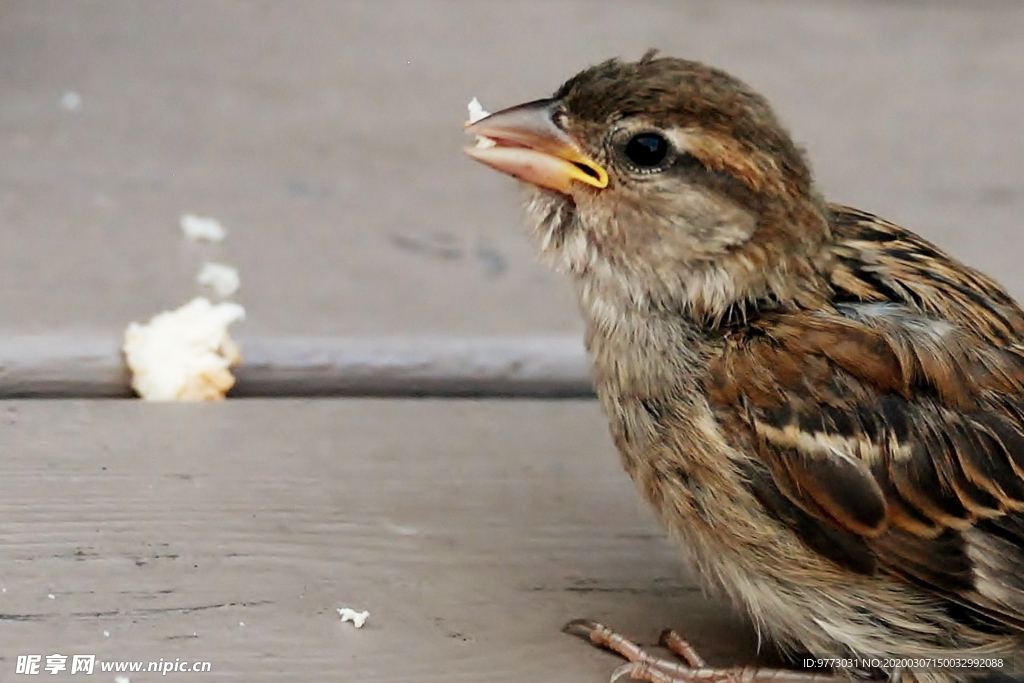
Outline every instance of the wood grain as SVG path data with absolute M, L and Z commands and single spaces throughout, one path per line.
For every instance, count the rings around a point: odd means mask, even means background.
M 0 646 L 0 680 L 12 680 L 17 654 L 93 653 L 106 660 L 209 659 L 213 673 L 191 674 L 189 680 L 302 681 L 605 681 L 617 661 L 558 630 L 565 621 L 581 615 L 602 619 L 650 643 L 664 626 L 675 625 L 715 661 L 727 663 L 750 656 L 752 639 L 723 605 L 703 598 L 659 529 L 640 504 L 609 443 L 603 418 L 594 402 L 478 401 L 250 401 L 205 405 L 156 405 L 137 402 L 6 401 L 0 409 Z M 340 622 L 334 609 L 343 606 L 370 610 L 370 620 L 361 631 Z

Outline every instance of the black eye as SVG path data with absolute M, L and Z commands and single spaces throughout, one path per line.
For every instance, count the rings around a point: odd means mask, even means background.
M 664 162 L 670 151 L 670 144 L 666 138 L 656 132 L 642 132 L 629 139 L 625 146 L 624 151 L 627 158 L 639 168 L 644 169 L 655 168 Z

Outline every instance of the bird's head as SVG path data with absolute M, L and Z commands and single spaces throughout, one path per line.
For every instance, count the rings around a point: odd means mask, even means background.
M 763 301 L 784 302 L 812 295 L 815 259 L 828 235 L 824 204 L 817 198 L 806 161 L 765 100 L 737 79 L 701 63 L 647 54 L 638 62 L 607 61 L 573 76 L 551 97 L 499 111 L 467 127 L 468 132 L 491 141 L 465 150 L 476 160 L 530 184 L 528 212 L 543 253 L 561 270 L 576 274 L 585 292 L 629 306 L 685 312 L 705 322 L 719 322 L 736 310 Z

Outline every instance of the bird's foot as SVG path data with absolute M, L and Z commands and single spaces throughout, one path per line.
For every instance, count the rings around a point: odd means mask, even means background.
M 562 629 L 566 632 L 584 638 L 597 646 L 613 651 L 628 661 L 613 672 L 610 683 L 617 683 L 621 680 L 637 680 L 652 683 L 837 683 L 843 679 L 836 675 L 780 669 L 750 667 L 720 668 L 708 667 L 705 661 L 688 642 L 670 628 L 662 632 L 659 643 L 679 657 L 682 662 L 654 656 L 629 639 L 598 622 L 586 619 L 578 619 L 570 622 Z

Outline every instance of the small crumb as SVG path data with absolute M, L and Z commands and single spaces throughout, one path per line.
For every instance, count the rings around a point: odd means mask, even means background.
M 244 627 L 245 625 L 246 624 L 242 621 L 239 622 L 239 627 Z
M 130 678 L 126 676 L 116 676 L 114 680 L 115 682 L 116 683 L 130 683 Z
M 47 595 L 48 599 L 55 600 L 55 595 L 52 593 L 50 593 Z
M 396 524 L 391 522 L 387 522 L 386 527 L 388 530 L 399 535 L 406 536 L 411 536 L 416 535 L 420 532 L 415 527 Z
M 490 115 L 490 113 L 484 108 L 475 96 L 468 104 L 469 121 L 467 125 L 470 125 Z M 476 146 L 480 148 L 488 148 L 496 145 L 495 141 L 482 136 L 476 136 Z
M 103 632 L 103 636 L 106 638 L 108 638 L 110 637 L 110 633 L 108 630 L 104 630 Z
M 475 96 L 468 104 L 469 122 L 472 124 L 490 115 L 490 114 L 482 105 Z
M 226 231 L 220 222 L 213 218 L 199 216 L 191 214 L 182 214 L 180 221 L 180 226 L 187 238 L 194 241 L 222 242 L 226 236 Z
M 78 111 L 82 105 L 82 98 L 80 94 L 74 91 L 69 90 L 62 95 L 59 101 L 60 105 L 65 109 L 69 111 Z
M 240 286 L 240 278 L 238 270 L 231 266 L 213 262 L 206 262 L 197 276 L 197 280 L 200 285 L 210 287 L 220 298 L 226 298 L 236 293 Z
M 369 615 L 369 611 L 358 611 L 347 607 L 337 608 L 337 609 L 341 622 L 349 621 L 358 629 L 363 627 Z
M 229 326 L 245 318 L 244 308 L 234 303 L 213 304 L 205 297 L 198 297 L 176 310 L 157 314 L 147 324 L 131 323 L 126 330 L 123 349 L 129 369 L 133 372 L 132 387 L 143 398 L 149 400 L 221 400 L 236 381 L 230 369 L 241 362 L 240 349 L 228 334 Z

